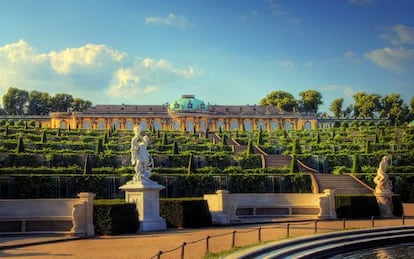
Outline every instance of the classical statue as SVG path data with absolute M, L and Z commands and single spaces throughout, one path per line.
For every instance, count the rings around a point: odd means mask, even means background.
M 386 171 L 388 164 L 388 156 L 383 156 L 378 168 L 376 177 L 374 178 L 374 182 L 376 185 L 375 191 L 378 193 L 387 193 L 392 192 L 392 183 L 387 174 L 386 175 Z
M 149 138 L 146 134 L 143 138 L 141 135 L 141 128 L 138 126 L 134 127 L 134 131 L 135 135 L 131 140 L 131 164 L 134 165 L 134 169 L 135 173 L 132 182 L 144 182 L 142 181 L 153 182 L 149 179 L 153 168 L 153 160 L 151 156 L 147 151 L 147 147 L 149 143 Z

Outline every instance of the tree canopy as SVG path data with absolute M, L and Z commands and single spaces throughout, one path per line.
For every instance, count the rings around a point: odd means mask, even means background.
M 48 92 L 41 92 L 34 90 L 29 92 L 21 89 L 10 87 L 5 95 L 3 95 L 3 105 L 5 113 L 11 115 L 45 115 L 51 112 L 65 112 L 70 110 L 82 112 L 92 106 L 92 102 L 78 98 L 74 98 L 72 95 L 63 93 L 55 94 L 54 96 L 50 96 Z
M 260 105 L 267 105 L 274 106 L 284 111 L 292 112 L 293 111 L 298 107 L 297 102 L 293 96 L 293 95 L 287 92 L 278 90 L 279 91 L 273 91 L 260 101 Z

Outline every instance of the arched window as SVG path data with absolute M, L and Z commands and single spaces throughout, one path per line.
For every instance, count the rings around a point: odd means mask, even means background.
M 143 131 L 147 130 L 147 123 L 145 121 L 141 121 L 140 124 L 141 130 Z
M 271 129 L 273 130 L 277 130 L 279 127 L 278 123 L 275 121 L 274 120 L 271 124 Z
M 305 130 L 310 130 L 311 128 L 311 123 L 308 121 L 306 121 L 304 127 Z
M 262 129 L 260 130 L 265 130 L 265 123 L 263 121 L 259 121 L 257 125 L 257 129 L 259 130 Z
M 157 130 L 161 130 L 161 123 L 159 121 L 155 121 L 157 122 L 154 122 L 154 129 Z
M 200 123 L 200 127 L 201 131 L 205 132 L 207 128 L 206 123 L 205 121 L 201 121 Z
M 187 131 L 190 131 L 188 132 L 193 131 L 194 124 L 193 121 L 189 121 L 187 124 L 187 128 L 186 126 Z
M 244 121 L 244 127 L 245 131 L 249 131 L 253 128 L 252 127 L 251 121 Z
M 224 122 L 222 121 L 218 121 L 217 124 L 217 130 L 220 130 L 220 127 L 223 131 L 224 127 Z
M 101 120 L 98 124 L 98 129 L 100 130 L 104 130 L 105 128 L 105 123 L 102 121 Z
M 231 124 L 231 130 L 238 130 L 238 122 L 236 121 L 232 121 Z
M 127 121 L 126 124 L 126 129 L 128 130 L 132 130 L 133 128 L 133 122 L 131 121 Z
M 89 121 L 85 121 L 83 124 L 83 129 L 90 129 L 91 127 L 91 123 Z
M 60 128 L 62 129 L 66 129 L 67 127 L 66 121 L 60 121 Z
M 173 124 L 173 129 L 175 130 L 179 130 L 180 123 L 178 121 L 174 121 Z
M 287 121 L 286 123 L 285 121 L 285 130 L 291 130 L 292 128 L 292 127 L 291 123 Z

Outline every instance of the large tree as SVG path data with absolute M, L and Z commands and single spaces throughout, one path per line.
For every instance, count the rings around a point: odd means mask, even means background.
M 64 112 L 69 111 L 69 109 L 73 108 L 73 96 L 69 94 L 55 94 L 51 99 L 51 111 L 54 112 Z
M 354 116 L 357 117 L 359 116 L 365 118 L 373 118 L 375 113 L 380 111 L 380 95 L 376 94 L 366 94 L 366 93 L 362 91 L 357 93 L 353 96 L 353 97 L 355 101 L 354 106 Z
M 50 111 L 50 104 L 51 98 L 49 94 L 45 92 L 41 92 L 37 91 L 34 90 L 29 93 L 29 100 L 27 113 L 31 115 L 44 115 L 49 113 Z
M 85 111 L 92 106 L 92 102 L 78 98 L 74 98 L 73 103 L 73 107 L 74 111 L 81 112 Z
M 329 110 L 333 113 L 335 117 L 339 118 L 343 113 L 342 108 L 344 100 L 344 98 L 336 98 L 330 105 Z
M 322 100 L 322 96 L 321 93 L 315 90 L 305 90 L 307 91 L 300 92 L 299 95 L 301 96 L 301 100 L 299 102 L 299 110 L 302 112 L 317 113 L 319 106 L 319 105 L 323 104 Z
M 396 94 L 394 93 L 392 94 L 383 96 L 381 99 L 381 108 L 380 115 L 382 118 L 386 118 L 390 119 L 391 123 L 394 124 L 396 123 L 399 124 L 407 120 L 409 114 L 409 110 L 408 106 L 403 102 L 405 101 L 401 98 L 400 94 Z
M 273 91 L 260 101 L 260 105 L 267 105 L 274 106 L 284 111 L 292 112 L 293 111 L 298 107 L 297 102 L 294 97 L 290 93 L 279 90 L 277 91 Z
M 28 97 L 29 95 L 27 91 L 16 88 L 10 87 L 5 95 L 3 95 L 3 104 L 4 110 L 8 113 L 6 114 L 15 115 L 22 115 L 24 114 L 26 110 L 26 106 L 28 102 Z

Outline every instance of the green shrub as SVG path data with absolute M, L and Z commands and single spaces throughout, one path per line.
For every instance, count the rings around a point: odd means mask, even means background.
M 208 206 L 207 201 L 203 199 L 196 199 L 182 198 L 180 199 L 160 199 L 160 216 L 166 219 L 167 225 L 169 227 L 208 227 L 212 225 L 211 217 Z
M 110 235 L 119 234 L 136 233 L 139 227 L 138 213 L 136 209 L 136 205 L 132 203 L 126 203 L 122 201 L 118 200 L 96 200 L 94 203 L 94 209 L 93 218 L 95 229 L 95 233 L 99 235 Z
M 335 202 L 336 208 L 337 218 L 363 218 L 375 216 L 380 216 L 378 205 L 375 196 L 371 195 L 335 195 Z

